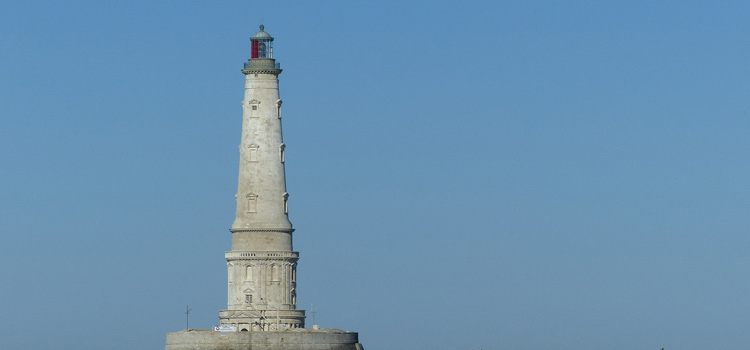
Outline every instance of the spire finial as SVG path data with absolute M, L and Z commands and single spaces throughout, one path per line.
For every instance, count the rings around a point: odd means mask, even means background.
M 262 23 L 260 26 L 260 30 L 263 31 L 264 31 L 264 26 Z

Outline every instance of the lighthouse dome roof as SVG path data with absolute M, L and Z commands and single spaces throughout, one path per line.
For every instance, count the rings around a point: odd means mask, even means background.
M 260 31 L 256 32 L 250 39 L 251 40 L 268 40 L 272 41 L 274 38 L 268 33 L 264 31 L 264 25 L 260 24 Z

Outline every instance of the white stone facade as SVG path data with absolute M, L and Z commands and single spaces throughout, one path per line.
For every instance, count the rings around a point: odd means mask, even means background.
M 279 331 L 304 327 L 304 311 L 296 309 L 296 268 L 298 253 L 293 251 L 292 238 L 293 227 L 288 218 L 288 205 L 289 195 L 286 191 L 284 163 L 285 145 L 282 138 L 281 117 L 281 101 L 279 97 L 278 76 L 281 72 L 274 59 L 266 56 L 262 58 L 251 58 L 243 70 L 245 77 L 245 92 L 242 104 L 243 112 L 242 135 L 239 150 L 240 156 L 238 190 L 236 197 L 236 218 L 232 226 L 232 249 L 225 254 L 228 270 L 228 309 L 220 311 L 220 325 L 225 326 L 234 326 L 240 331 Z

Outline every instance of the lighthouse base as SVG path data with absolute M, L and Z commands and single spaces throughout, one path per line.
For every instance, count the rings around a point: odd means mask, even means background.
M 263 331 L 259 332 L 248 331 L 242 332 L 219 332 L 211 330 L 200 330 L 191 329 L 167 334 L 166 343 L 166 350 L 364 350 L 362 345 L 358 343 L 358 333 L 334 329 L 294 329 L 286 331 L 274 332 Z

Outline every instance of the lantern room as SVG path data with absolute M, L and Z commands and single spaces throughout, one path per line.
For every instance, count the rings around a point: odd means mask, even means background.
M 264 25 L 260 25 L 260 30 L 250 38 L 251 44 L 251 57 L 244 65 L 242 72 L 247 75 L 252 74 L 272 74 L 276 75 L 280 74 L 282 70 L 279 63 L 273 58 L 273 47 L 272 47 L 274 38 L 271 35 L 264 31 Z
M 271 35 L 264 31 L 264 25 L 260 24 L 260 30 L 256 33 L 250 38 L 251 44 L 251 59 L 262 58 L 273 58 L 273 48 L 272 46 L 274 38 Z

